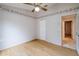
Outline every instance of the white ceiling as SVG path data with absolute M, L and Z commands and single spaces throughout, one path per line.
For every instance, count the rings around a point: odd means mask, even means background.
M 41 14 L 44 14 L 50 11 L 55 4 L 56 3 L 43 3 L 44 6 L 44 4 L 49 5 L 47 7 L 48 11 L 44 12 L 46 11 L 40 10 L 40 12 L 36 13 L 38 12 L 31 13 L 33 12 L 31 12 L 33 8 L 34 10 L 34 6 L 32 6 L 22 3 L 4 3 L 0 5 L 4 5 L 13 7 L 20 8 L 26 10 L 28 15 L 30 15 L 34 17 L 38 17 L 40 13 Z
M 35 7 L 33 6 L 22 3 L 4 3 L 4 5 L 13 6 L 13 7 L 22 8 L 30 11 Z M 43 3 L 44 6 L 45 4 L 49 6 L 46 8 L 49 8 L 55 4 L 56 3 Z
M 31 12 L 34 7 L 23 3 L 3 3 L 1 4 L 0 5 L 4 5 L 13 7 L 18 8 L 25 10 L 25 13 L 30 16 L 35 17 L 40 17 L 51 13 L 55 12 L 59 10 L 66 10 L 64 9 L 75 7 L 79 7 L 79 4 L 75 3 L 68 3 L 70 4 L 66 3 L 44 3 L 42 4 L 47 4 L 48 5 L 47 9 L 49 10 L 45 12 L 46 11 L 40 10 L 40 12 L 36 13 L 38 12 L 33 13 Z

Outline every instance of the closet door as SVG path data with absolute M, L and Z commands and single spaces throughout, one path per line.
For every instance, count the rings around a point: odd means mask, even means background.
M 45 40 L 46 38 L 46 20 L 40 20 L 40 39 Z

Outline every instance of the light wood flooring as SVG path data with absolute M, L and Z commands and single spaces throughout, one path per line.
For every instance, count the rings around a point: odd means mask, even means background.
M 74 40 L 70 37 L 65 37 L 63 40 L 63 46 L 66 46 L 70 48 L 75 49 L 76 48 L 75 44 L 76 44 Z
M 3 50 L 0 52 L 0 55 L 3 56 L 77 56 L 77 52 L 74 50 L 67 48 L 65 48 L 52 44 L 45 41 L 39 40 L 34 40 L 23 44 L 21 44 L 17 46 Z

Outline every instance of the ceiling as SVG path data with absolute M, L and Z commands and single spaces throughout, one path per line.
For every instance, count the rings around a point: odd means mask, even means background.
M 0 5 L 4 5 L 14 7 L 26 10 L 28 15 L 30 15 L 34 17 L 39 17 L 39 14 L 44 14 L 50 11 L 55 4 L 56 3 L 43 3 L 44 6 L 45 4 L 49 6 L 47 6 L 48 11 L 39 10 L 41 11 L 39 12 L 35 12 L 33 13 L 31 12 L 33 8 L 34 10 L 34 6 L 32 6 L 22 3 L 4 3 Z
M 47 9 L 49 10 L 45 12 L 45 11 L 40 10 L 39 12 L 35 12 L 33 13 L 31 12 L 34 7 L 29 5 L 27 5 L 23 3 L 3 3 L 1 4 L 0 5 L 10 6 L 11 7 L 19 8 L 25 11 L 26 12 L 23 12 L 29 16 L 36 17 L 40 17 L 51 13 L 55 12 L 59 10 L 64 10 L 68 8 L 74 7 L 78 7 L 79 5 L 79 4 L 75 3 L 68 3 L 70 4 L 66 3 L 44 3 L 42 4 L 47 4 L 48 5 Z
M 26 9 L 30 11 L 34 8 L 33 6 L 22 3 L 4 3 L 4 5 L 13 6 L 14 7 Z M 43 3 L 44 6 L 45 4 L 49 6 L 46 8 L 49 8 L 55 4 L 56 3 Z

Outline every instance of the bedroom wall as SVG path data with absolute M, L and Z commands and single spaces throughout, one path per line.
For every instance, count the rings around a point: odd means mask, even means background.
M 8 48 L 22 43 L 27 42 L 36 38 L 36 30 L 35 32 L 36 27 L 36 23 L 35 19 L 34 19 L 30 17 L 24 16 L 14 13 L 8 12 L 4 10 L 0 9 L 0 27 L 1 25 L 0 29 L 1 27 L 0 32 L 1 32 L 0 39 L 0 50 Z
M 76 17 L 76 47 L 79 55 L 79 11 Z

